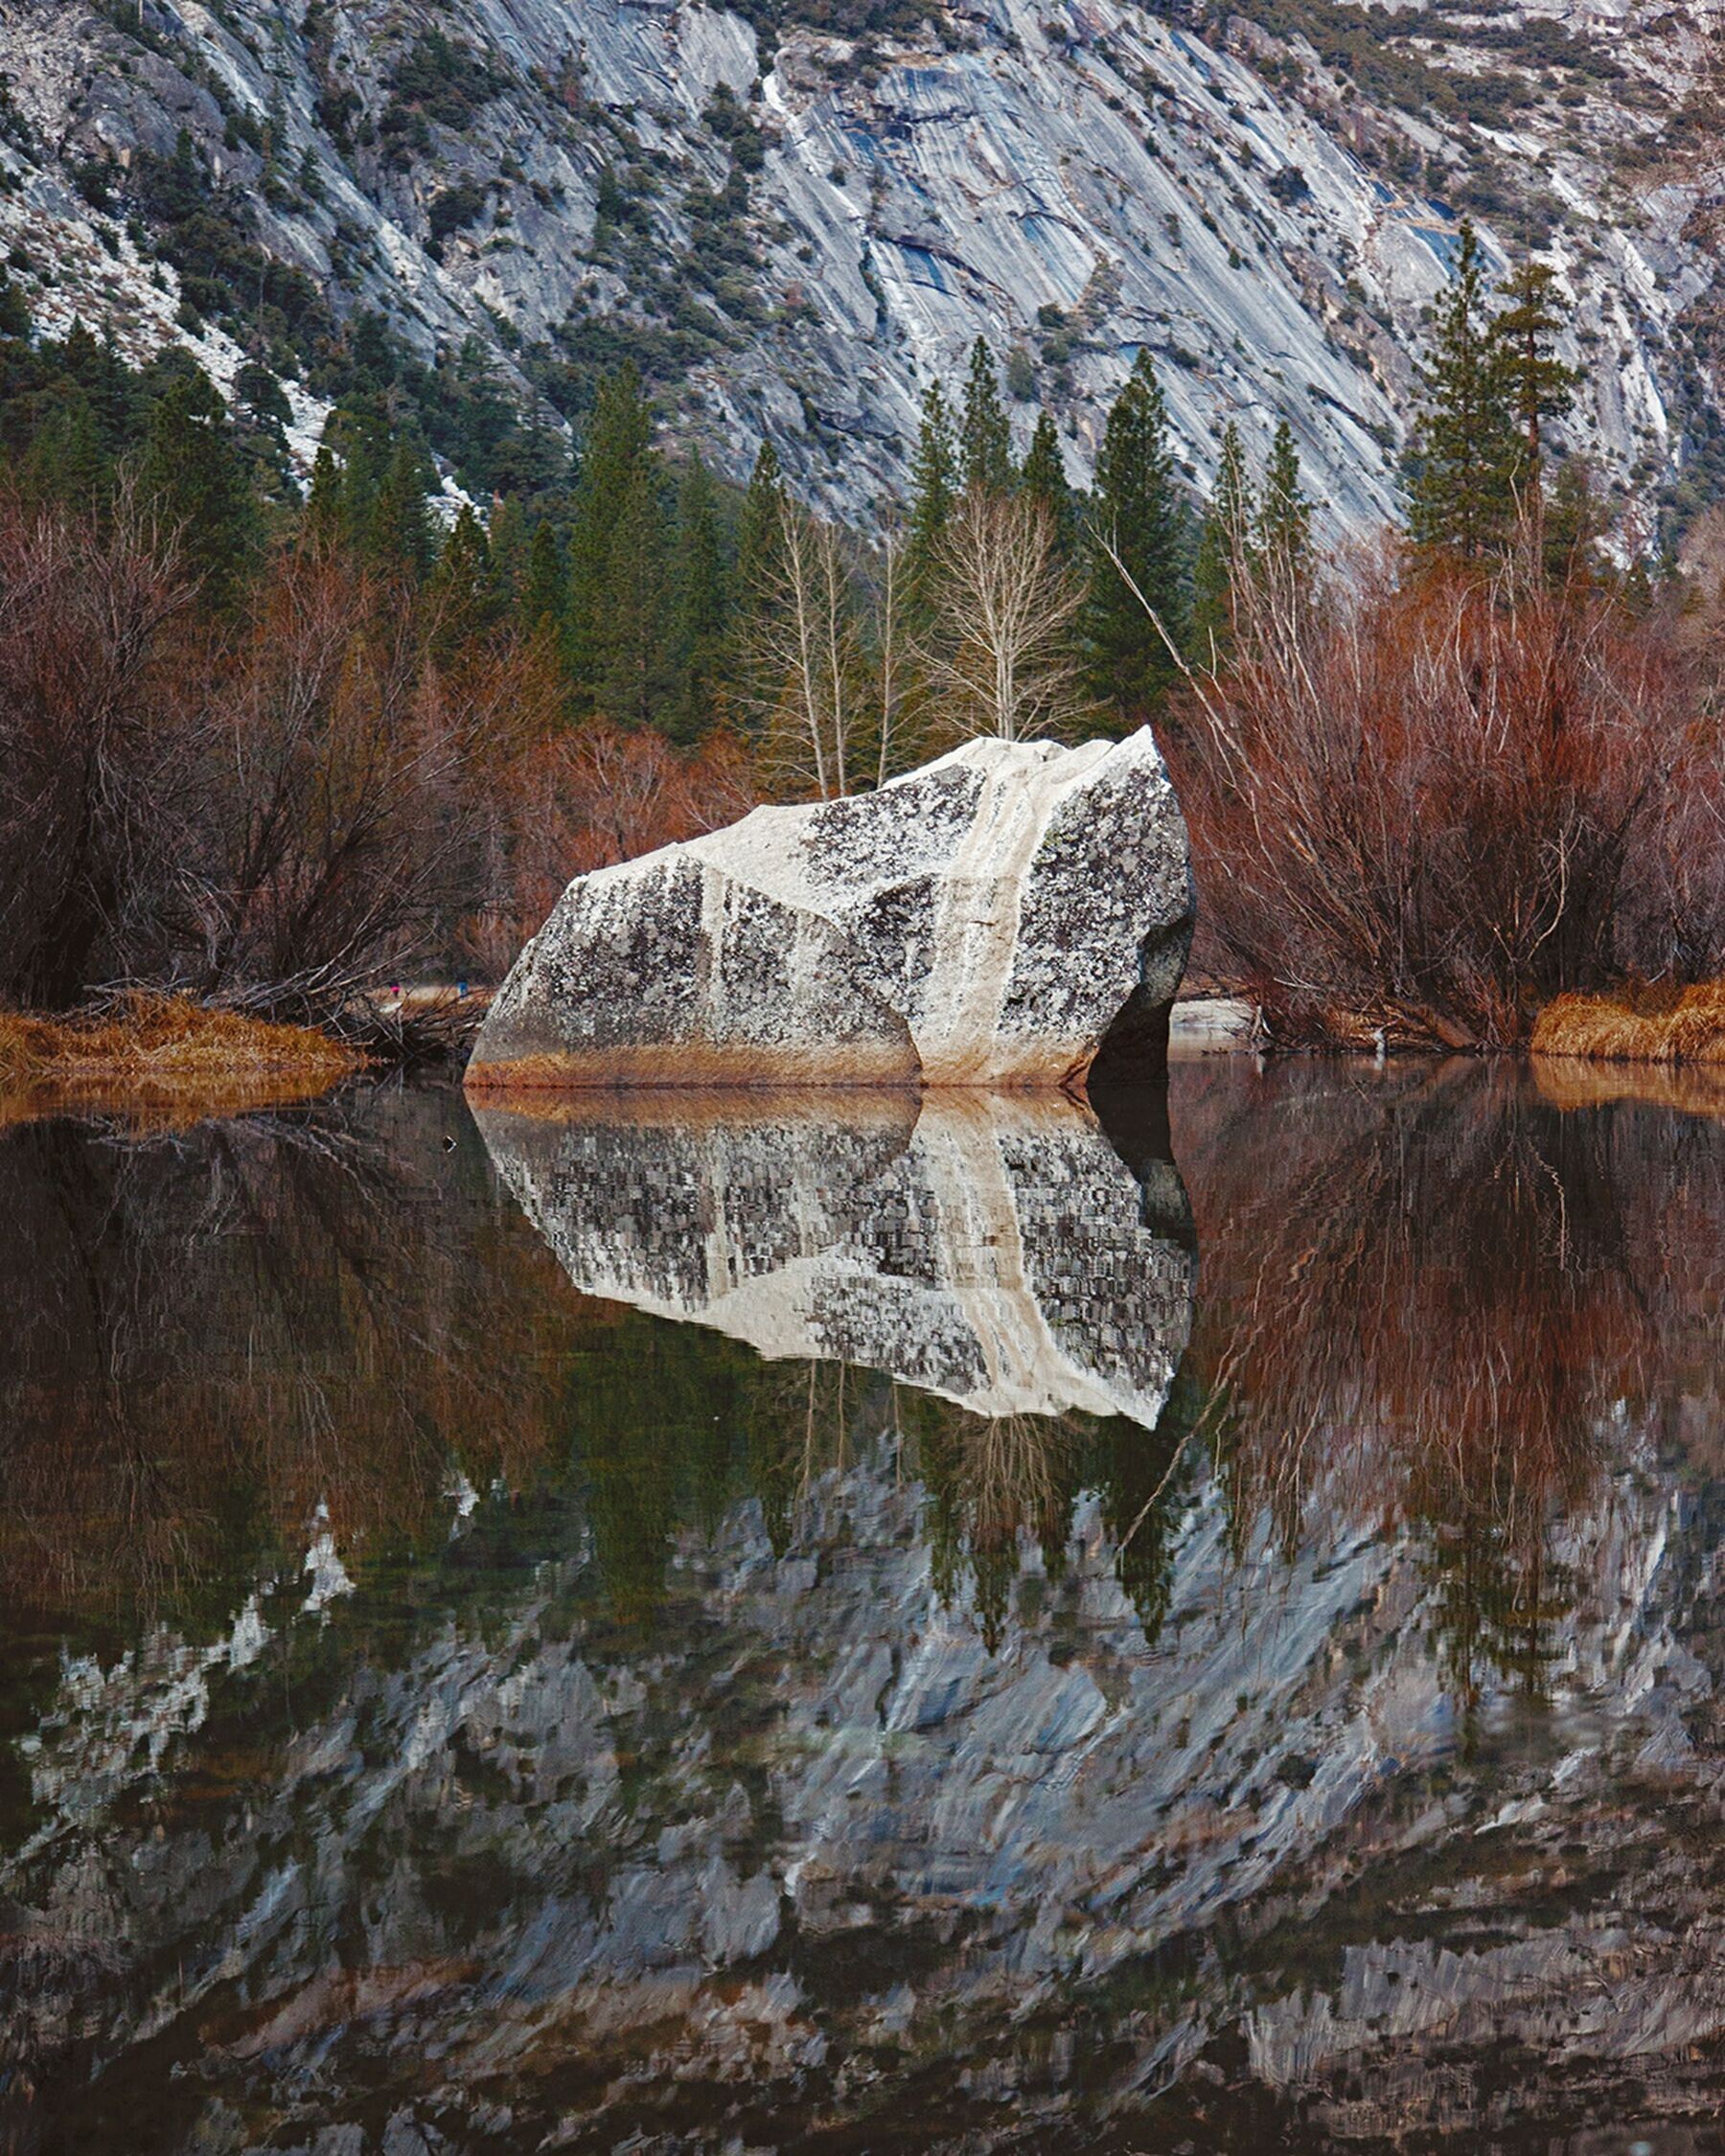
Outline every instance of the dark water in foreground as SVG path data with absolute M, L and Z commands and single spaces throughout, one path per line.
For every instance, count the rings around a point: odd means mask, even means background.
M 758 1103 L 745 1119 L 659 1103 L 630 1124 L 470 1116 L 454 1093 L 362 1091 L 314 1109 L 154 1134 L 59 1119 L 0 1131 L 0 2151 L 416 2156 L 540 2150 L 1455 2149 L 1667 2155 L 1719 2146 L 1725 2088 L 1725 1122 L 1659 1101 L 1554 1099 L 1525 1073 L 1217 1060 L 1176 1069 L 1167 1109 L 1138 1101 L 1103 1129 L 1076 1109 Z

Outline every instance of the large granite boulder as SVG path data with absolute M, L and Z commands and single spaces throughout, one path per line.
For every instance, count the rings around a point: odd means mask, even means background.
M 510 973 L 478 1037 L 468 1082 L 478 1090 L 662 1084 L 1011 1086 L 1078 1084 L 1099 1063 L 1126 1074 L 1158 1070 L 1165 1054 L 1167 1015 L 1189 948 L 1194 907 L 1185 829 L 1155 740 L 1147 728 L 1117 744 L 1056 745 L 978 740 L 869 794 L 805 806 L 759 808 L 733 826 L 574 880 Z

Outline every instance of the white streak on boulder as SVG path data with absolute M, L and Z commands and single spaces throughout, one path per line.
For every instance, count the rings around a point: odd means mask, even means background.
M 973 743 L 869 794 L 804 806 L 758 809 L 731 827 L 574 880 L 508 975 L 477 1042 L 468 1082 L 476 1090 L 664 1084 L 1049 1086 L 1081 1082 L 1104 1047 L 1124 1066 L 1155 1069 L 1165 1052 L 1167 1014 L 1190 946 L 1193 902 L 1185 827 L 1153 736 L 1145 728 L 1119 744 Z

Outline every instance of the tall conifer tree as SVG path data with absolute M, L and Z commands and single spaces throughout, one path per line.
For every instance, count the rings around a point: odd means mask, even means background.
M 1516 482 L 1523 453 L 1503 344 L 1495 333 L 1489 306 L 1490 287 L 1473 226 L 1462 222 L 1456 275 L 1437 311 L 1431 356 L 1424 370 L 1424 399 L 1409 451 L 1410 533 L 1417 545 L 1474 559 L 1499 544 L 1514 513 Z
M 1257 548 L 1262 562 L 1272 574 L 1286 580 L 1297 580 L 1305 574 L 1310 560 L 1312 508 L 1302 490 L 1298 450 L 1290 424 L 1284 419 L 1278 420 L 1265 474 L 1264 490 L 1257 521 Z
M 1185 609 L 1182 508 L 1175 487 L 1164 403 L 1148 349 L 1140 347 L 1126 383 L 1111 407 L 1097 462 L 1091 515 L 1091 581 L 1083 623 L 1089 682 L 1097 698 L 1113 702 L 1123 720 L 1137 722 L 1156 707 L 1174 675 L 1174 662 L 1145 606 L 1153 609 L 1169 636 L 1178 641 L 1184 631 Z
M 417 582 L 428 572 L 436 554 L 436 538 L 427 500 L 429 475 L 426 459 L 411 443 L 399 439 L 390 450 L 364 516 L 363 539 L 367 555 L 383 568 Z
M 494 573 L 506 600 L 517 604 L 524 587 L 533 529 L 518 495 L 507 492 L 494 498 L 487 530 L 489 551 Z
M 570 531 L 567 619 L 572 668 L 579 689 L 590 699 L 596 696 L 608 668 L 611 631 L 607 613 L 611 594 L 613 539 L 638 471 L 650 460 L 653 424 L 634 365 L 628 361 L 600 386 L 585 446 Z
M 668 729 L 681 741 L 693 741 L 711 726 L 716 717 L 729 612 L 730 593 L 716 487 L 702 457 L 696 450 L 685 469 L 678 495 L 674 604 L 678 682 Z
M 200 368 L 177 376 L 151 406 L 138 471 L 139 493 L 165 521 L 178 529 L 184 556 L 201 578 L 204 601 L 219 610 L 233 602 L 258 536 L 258 518 L 220 394 Z
M 567 580 L 556 531 L 549 517 L 540 519 L 527 545 L 525 565 L 517 608 L 521 626 L 530 636 L 563 646 L 566 625 Z
M 1224 428 L 1213 494 L 1203 520 L 1193 577 L 1192 651 L 1197 663 L 1208 666 L 1227 656 L 1231 649 L 1238 579 L 1253 574 L 1256 512 L 1242 442 L 1237 426 L 1230 420 Z
M 933 382 L 924 394 L 918 443 L 912 466 L 912 497 L 908 522 L 908 569 L 912 587 L 928 587 L 956 497 L 958 471 L 951 411 L 939 382 Z
M 1076 504 L 1066 470 L 1055 424 L 1046 409 L 1039 414 L 1021 475 L 1021 485 L 1025 494 L 1042 503 L 1049 516 L 1057 554 L 1063 562 L 1070 558 L 1076 536 Z
M 959 434 L 960 477 L 965 490 L 1000 494 L 1010 491 L 1014 480 L 1009 424 L 1001 400 L 993 360 L 985 341 L 978 336 L 971 352 Z
M 762 619 L 772 603 L 770 593 L 780 560 L 784 500 L 782 478 L 777 456 L 770 440 L 764 440 L 755 460 L 739 517 L 736 553 L 735 601 L 726 640 L 725 668 L 745 708 L 759 701 L 764 693 L 755 654 Z
M 1544 453 L 1542 432 L 1546 421 L 1564 418 L 1572 405 L 1577 375 L 1555 357 L 1552 348 L 1560 324 L 1553 268 L 1529 260 L 1517 267 L 1503 284 L 1500 296 L 1507 303 L 1492 323 L 1507 397 L 1519 438 L 1515 482 L 1525 504 L 1541 509 Z
M 107 499 L 114 470 L 104 448 L 96 419 L 87 397 L 76 386 L 58 401 L 57 407 L 38 428 L 23 461 L 20 476 L 26 496 L 37 502 L 63 504 L 84 512 L 95 508 Z
M 648 725 L 665 717 L 675 683 L 670 646 L 666 568 L 667 532 L 656 459 L 646 450 L 634 460 L 611 533 L 601 608 L 602 635 L 596 648 L 600 670 L 596 686 L 599 710 L 623 725 Z
M 435 610 L 437 654 L 446 664 L 456 659 L 497 626 L 506 608 L 493 564 L 487 534 L 471 503 L 462 503 L 427 586 Z
M 783 500 L 782 479 L 776 452 L 770 440 L 764 440 L 755 459 L 739 519 L 737 542 L 737 580 L 744 608 L 757 598 L 772 572 L 779 549 Z

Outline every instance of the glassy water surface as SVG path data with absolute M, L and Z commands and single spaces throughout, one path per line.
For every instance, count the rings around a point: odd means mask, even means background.
M 1683 1096 L 1604 1098 L 1510 1070 L 1215 1060 L 1176 1068 L 1167 1097 L 1113 1104 L 1105 1124 L 1064 1102 L 645 1101 L 627 1116 L 470 1114 L 454 1091 L 361 1089 L 314 1108 L 175 1130 L 48 1118 L 0 1131 L 0 2150 L 410 2156 L 541 2150 L 1457 2149 L 1677 2152 L 1717 2147 L 1725 2077 L 1725 1624 L 1714 1617 L 1725 1515 L 1718 1335 L 1725 1278 L 1725 1122 Z

